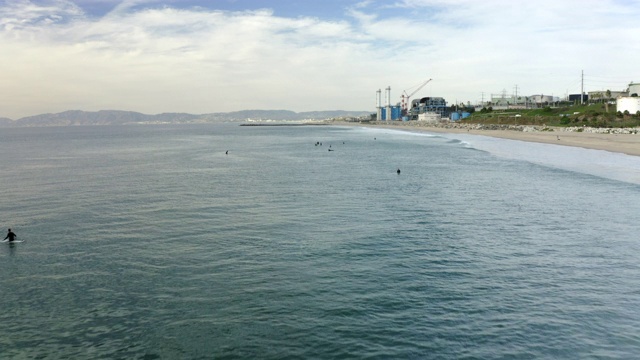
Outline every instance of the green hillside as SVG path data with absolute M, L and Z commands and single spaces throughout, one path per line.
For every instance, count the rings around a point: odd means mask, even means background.
M 635 127 L 640 126 L 640 112 L 637 114 L 625 114 L 617 112 L 615 104 L 611 104 L 595 103 L 597 104 L 571 105 L 533 109 L 505 110 L 493 110 L 490 108 L 485 108 L 480 111 L 473 112 L 471 116 L 461 121 L 463 123 L 498 124 L 539 125 L 573 127 L 577 126 L 598 127 Z

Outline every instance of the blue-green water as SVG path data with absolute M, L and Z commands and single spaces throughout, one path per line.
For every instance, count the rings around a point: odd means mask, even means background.
M 0 226 L 11 227 L 25 243 L 0 246 L 0 357 L 4 359 L 248 359 L 353 358 L 392 359 L 584 358 L 627 359 L 640 355 L 640 182 L 614 180 L 640 170 L 636 158 L 599 152 L 469 137 L 425 136 L 382 130 L 341 127 L 241 127 L 236 124 L 214 125 L 31 128 L 1 129 Z M 593 162 L 601 156 L 610 164 L 619 161 L 618 176 L 596 176 L 591 168 L 565 170 L 557 164 L 575 163 L 575 152 Z M 530 153 L 531 162 L 512 155 L 524 149 Z

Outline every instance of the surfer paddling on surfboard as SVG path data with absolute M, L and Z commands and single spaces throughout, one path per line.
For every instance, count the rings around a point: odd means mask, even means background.
M 9 242 L 13 242 L 17 236 L 16 234 L 11 231 L 11 229 L 8 229 L 8 231 L 7 236 L 3 239 L 5 240 L 9 239 Z

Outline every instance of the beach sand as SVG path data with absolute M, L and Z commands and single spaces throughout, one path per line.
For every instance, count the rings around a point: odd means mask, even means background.
M 553 131 L 547 131 L 527 132 L 512 130 L 478 130 L 471 127 L 467 128 L 442 127 L 412 122 L 393 122 L 386 124 L 366 124 L 362 123 L 357 125 L 412 131 L 438 133 L 461 133 L 532 142 L 536 142 L 578 147 L 622 153 L 635 156 L 640 156 L 640 134 L 606 134 L 586 132 L 579 132 L 561 131 L 558 128 Z

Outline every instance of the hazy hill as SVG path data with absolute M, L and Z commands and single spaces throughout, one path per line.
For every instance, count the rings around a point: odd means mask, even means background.
M 34 116 L 26 117 L 16 120 L 16 125 L 21 126 L 54 126 L 77 125 L 98 125 L 121 124 L 141 122 L 147 121 L 149 116 L 141 113 L 125 111 L 116 111 L 112 110 L 106 111 L 90 112 L 74 110 L 53 114 L 43 114 Z
M 25 117 L 14 121 L 6 118 L 0 118 L 0 126 L 27 126 L 31 127 L 38 126 L 102 125 L 140 124 L 157 123 L 185 123 L 231 121 L 262 120 L 278 120 L 282 121 L 303 120 L 321 120 L 339 117 L 356 117 L 369 115 L 368 111 L 318 111 L 297 113 L 289 110 L 246 110 L 233 112 L 202 114 L 198 115 L 183 113 L 165 113 L 154 115 L 149 115 L 137 112 L 113 110 L 105 110 L 94 112 L 72 110 L 59 113 L 51 113 Z

